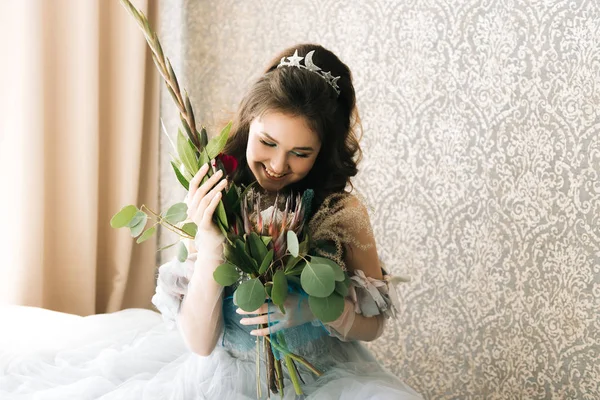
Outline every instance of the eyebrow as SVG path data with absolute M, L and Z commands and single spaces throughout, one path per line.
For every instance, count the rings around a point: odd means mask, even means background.
M 295 147 L 292 150 L 312 151 L 314 151 L 315 150 L 311 147 Z M 268 138 L 270 140 L 278 144 L 278 142 L 272 137 L 267 133 L 263 131 L 261 131 L 261 135 L 262 134 Z

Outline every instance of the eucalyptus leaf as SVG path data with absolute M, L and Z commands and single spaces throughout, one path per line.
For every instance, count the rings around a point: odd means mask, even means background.
M 336 281 L 340 282 L 344 281 L 345 277 L 345 274 L 341 267 L 335 262 L 332 260 L 327 258 L 314 256 L 311 256 L 311 262 L 314 262 L 318 264 L 324 264 L 330 266 L 334 272 L 335 278 Z
M 288 232 L 287 230 L 287 247 L 288 251 L 292 254 L 293 257 L 298 257 L 299 253 L 299 244 L 297 235 L 293 231 L 289 230 Z
M 237 282 L 240 277 L 240 273 L 235 265 L 228 263 L 223 263 L 216 268 L 213 274 L 213 276 L 216 282 L 223 286 L 229 286 Z
M 124 207 L 112 217 L 110 223 L 111 227 L 116 228 L 121 228 L 127 226 L 129 222 L 133 219 L 138 210 L 136 206 L 132 205 L 129 205 Z
M 264 274 L 270 265 L 273 259 L 274 255 L 274 250 L 272 249 L 268 251 L 266 255 L 263 259 L 259 269 L 259 275 L 260 275 Z
M 197 225 L 193 222 L 187 222 L 189 223 L 185 223 L 181 228 L 184 232 L 191 236 L 195 238 L 197 231 Z
M 147 221 L 147 215 L 141 211 L 138 211 L 130 223 L 130 227 L 131 235 L 132 237 L 136 237 L 140 235 L 144 229 L 146 225 Z M 137 223 L 133 224 L 131 224 L 135 221 Z
M 320 264 L 311 262 L 306 264 L 301 274 L 301 284 L 305 292 L 312 296 L 324 298 L 332 294 L 335 288 L 335 280 L 334 273 L 331 267 L 325 264 Z
M 347 284 L 344 282 L 335 281 L 335 292 L 339 294 L 343 297 L 346 297 L 348 294 L 349 289 Z
M 167 211 L 164 217 L 166 221 L 172 224 L 176 224 L 183 221 L 187 218 L 187 211 L 188 207 L 185 203 L 181 202 L 182 203 L 177 203 L 171 206 Z
M 138 244 L 143 242 L 149 239 L 156 231 L 156 226 L 153 226 L 142 233 L 142 234 L 136 241 Z
M 283 270 L 278 270 L 273 277 L 273 287 L 272 291 L 271 296 L 273 303 L 279 306 L 283 305 L 288 293 L 288 286 L 287 279 L 285 274 Z
M 147 219 L 147 214 L 140 210 L 137 210 L 134 216 L 129 222 L 127 225 L 130 229 L 131 228 L 135 226 L 138 226 L 140 222 L 148 220 Z
M 175 163 L 172 160 L 171 164 L 178 180 L 183 187 L 187 190 L 189 191 L 189 183 L 188 181 L 183 175 Z
M 330 296 L 323 298 L 309 296 L 309 306 L 312 312 L 321 322 L 326 323 L 334 321 L 340 317 L 344 309 L 344 297 L 334 292 Z
M 262 283 L 257 277 L 244 282 L 236 289 L 236 297 L 237 304 L 243 311 L 251 312 L 260 308 L 265 301 L 265 289 Z
M 172 247 L 178 244 L 180 242 L 178 241 L 173 243 L 172 243 L 168 245 L 162 247 L 156 250 L 158 251 L 156 252 L 161 251 L 162 251 Z
M 178 261 L 182 262 L 182 263 L 186 261 L 188 256 L 188 252 L 186 247 L 184 243 L 181 241 L 180 241 L 178 246 L 177 253 L 177 257 Z

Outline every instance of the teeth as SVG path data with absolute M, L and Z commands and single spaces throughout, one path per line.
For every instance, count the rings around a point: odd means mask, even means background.
M 280 178 L 284 176 L 286 174 L 277 174 L 270 172 L 266 167 L 265 170 L 267 174 L 268 175 L 275 178 Z

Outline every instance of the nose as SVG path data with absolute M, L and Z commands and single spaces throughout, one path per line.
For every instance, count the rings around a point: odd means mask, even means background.
M 287 154 L 283 152 L 278 152 L 270 161 L 270 168 L 274 173 L 278 174 L 282 174 L 286 172 L 287 168 Z

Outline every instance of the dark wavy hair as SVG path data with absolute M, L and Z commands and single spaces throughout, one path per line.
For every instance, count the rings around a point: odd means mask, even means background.
M 319 45 L 311 44 L 301 44 L 285 50 L 274 58 L 264 73 L 251 87 L 241 101 L 239 108 L 234 118 L 229 140 L 223 152 L 237 158 L 239 167 L 232 179 L 238 183 L 248 184 L 254 180 L 246 159 L 246 150 L 249 134 L 249 128 L 252 121 L 268 112 L 275 111 L 292 116 L 304 118 L 309 126 L 320 138 L 321 148 L 313 167 L 306 177 L 290 186 L 290 189 L 299 191 L 309 188 L 313 189 L 318 204 L 331 193 L 344 191 L 347 186 L 351 186 L 350 178 L 356 175 L 358 163 L 362 156 L 359 141 L 361 130 L 360 121 L 356 107 L 356 99 L 350 70 L 335 54 Z M 324 71 L 330 71 L 333 76 L 338 76 L 339 96 L 326 80 L 316 73 L 296 67 L 278 67 L 281 59 L 293 55 L 296 50 L 299 56 L 304 56 L 314 49 L 313 62 Z

